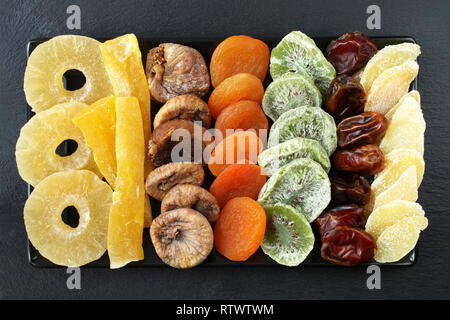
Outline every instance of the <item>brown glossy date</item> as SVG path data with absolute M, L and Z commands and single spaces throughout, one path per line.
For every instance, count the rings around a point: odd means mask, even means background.
M 337 127 L 338 145 L 343 149 L 356 148 L 354 147 L 370 144 L 377 144 L 385 134 L 387 127 L 387 120 L 383 115 L 377 112 L 365 112 L 358 115 L 345 119 L 339 123 Z
M 353 203 L 358 204 L 363 206 L 369 203 L 371 190 L 370 184 L 368 180 L 364 177 L 356 173 L 346 172 L 342 172 L 332 171 L 329 177 L 331 184 L 331 200 L 333 204 L 344 204 Z
M 379 172 L 383 170 L 384 166 L 384 157 L 383 153 L 378 146 L 372 144 L 368 144 L 363 146 L 354 148 L 349 150 L 341 150 L 336 152 L 333 157 L 333 161 L 334 165 L 337 170 L 353 172 L 359 173 L 363 175 L 374 175 Z
M 358 31 L 354 32 L 350 32 L 343 35 L 336 40 L 331 41 L 327 48 L 326 55 L 327 59 L 335 68 L 338 75 L 346 73 L 350 75 L 366 65 L 370 58 L 377 53 L 377 48 L 370 38 Z
M 358 81 L 350 76 L 344 75 L 340 75 L 333 80 L 330 85 L 325 102 L 325 105 L 329 113 L 337 120 L 341 120 L 361 113 L 364 109 L 365 102 L 366 102 L 364 89 Z
M 366 216 L 363 207 L 355 204 L 347 204 L 332 208 L 323 212 L 314 222 L 315 227 L 321 236 L 322 236 L 327 232 L 336 228 L 336 227 L 343 226 L 359 228 L 364 228 L 366 221 Z
M 321 254 L 322 258 L 334 264 L 342 266 L 353 266 L 371 260 L 373 257 L 376 244 L 373 238 L 365 231 L 359 228 L 345 227 L 340 226 L 325 233 L 322 238 L 322 243 Z

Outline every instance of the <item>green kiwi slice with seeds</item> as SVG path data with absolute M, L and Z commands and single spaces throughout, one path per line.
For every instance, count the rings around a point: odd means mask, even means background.
M 263 207 L 266 213 L 266 230 L 264 239 L 261 245 L 263 252 L 282 265 L 291 266 L 297 266 L 303 262 L 312 250 L 314 245 L 314 235 L 311 226 L 303 215 L 290 206 L 283 204 L 276 204 L 274 205 L 264 205 Z
M 304 215 L 308 222 L 314 221 L 328 205 L 331 199 L 331 185 L 327 174 L 319 164 L 308 158 L 300 158 L 292 161 L 280 169 L 273 175 L 268 180 L 260 192 L 258 198 L 258 202 L 263 205 L 273 205 L 279 203 L 283 203 L 291 206 Z
M 275 121 L 285 112 L 298 106 L 320 107 L 322 103 L 322 96 L 319 90 L 311 80 L 310 78 L 299 74 L 286 74 L 281 76 L 270 84 L 266 89 L 262 103 L 262 108 L 267 116 L 268 116 Z
M 279 119 L 275 121 L 271 128 L 268 140 L 268 148 L 271 148 L 281 143 L 297 137 L 302 137 L 318 141 L 327 152 L 329 157 L 335 151 L 337 144 L 336 125 L 332 116 L 320 108 L 311 108 L 302 106 L 291 110 L 290 110 L 281 115 Z
M 282 167 L 295 159 L 302 158 L 309 158 L 320 164 L 327 173 L 329 172 L 331 166 L 329 157 L 325 149 L 320 144 L 320 143 L 314 140 L 300 137 L 297 137 L 284 142 L 262 152 L 258 157 L 258 163 L 264 170 L 267 176 L 270 176 L 274 174 Z
M 324 97 L 327 92 L 331 82 L 336 77 L 336 72 L 333 66 L 327 60 L 321 51 L 317 46 L 313 40 L 300 31 L 292 31 L 284 37 L 276 47 L 272 50 L 270 60 L 270 73 L 273 79 L 276 79 L 282 75 L 287 73 L 292 74 L 300 74 L 304 76 L 309 76 L 314 82 Z

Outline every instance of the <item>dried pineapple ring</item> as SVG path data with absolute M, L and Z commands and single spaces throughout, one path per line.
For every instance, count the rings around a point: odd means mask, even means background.
M 86 170 L 70 170 L 53 174 L 42 181 L 33 191 L 25 204 L 24 217 L 27 234 L 34 247 L 46 258 L 56 264 L 71 267 L 77 267 L 98 259 L 105 253 L 107 244 L 108 218 L 112 200 L 112 189 L 91 172 Z M 74 205 L 79 215 L 79 223 L 77 227 L 73 228 L 64 223 L 61 217 L 63 210 Z
M 41 44 L 34 49 L 29 58 L 25 72 L 24 85 L 24 90 L 28 104 L 32 107 L 33 111 L 37 113 L 50 108 L 54 105 L 66 102 L 70 102 L 79 101 L 87 104 L 91 104 L 99 99 L 112 94 L 113 90 L 108 75 L 104 66 L 99 46 L 100 42 L 88 37 L 73 35 L 64 35 L 55 37 Z M 82 88 L 74 91 L 69 91 L 64 88 L 62 78 L 65 72 L 73 69 L 82 72 L 86 79 L 86 82 Z
M 37 114 L 26 123 L 23 127 L 16 145 L 16 161 L 20 176 L 28 183 L 35 186 L 42 180 L 48 176 L 56 172 L 72 169 L 86 169 L 98 173 L 98 169 L 95 163 L 91 150 L 86 143 L 82 133 L 72 122 L 72 118 L 88 106 L 82 103 L 64 103 Z M 74 140 L 78 145 L 76 151 L 70 155 L 66 156 L 60 156 L 55 152 L 58 146 L 66 140 Z

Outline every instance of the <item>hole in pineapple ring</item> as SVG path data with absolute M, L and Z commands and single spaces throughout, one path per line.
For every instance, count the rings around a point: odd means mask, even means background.
M 78 70 L 74 69 L 71 69 L 66 71 L 63 75 L 63 80 L 62 78 L 64 88 L 69 91 L 75 91 L 80 89 L 84 86 L 86 82 L 86 78 L 82 72 Z
M 79 222 L 80 216 L 76 207 L 72 206 L 68 206 L 62 211 L 61 216 L 62 221 L 67 225 L 73 228 L 77 228 L 79 224 Z
M 76 152 L 77 148 L 78 148 L 78 144 L 75 140 L 69 139 L 68 139 L 59 144 L 55 151 L 56 154 L 62 157 L 66 157 L 71 155 Z

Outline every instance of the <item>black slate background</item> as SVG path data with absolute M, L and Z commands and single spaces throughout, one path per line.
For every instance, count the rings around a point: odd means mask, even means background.
M 24 298 L 31 299 L 57 298 L 68 299 L 108 298 L 169 299 L 319 299 L 330 298 L 341 299 L 358 298 L 381 299 L 404 298 L 450 298 L 450 207 L 449 203 L 450 183 L 450 124 L 449 81 L 450 67 L 450 0 L 414 1 L 252 1 L 174 1 L 98 1 L 78 0 L 62 1 L 0 0 L 0 259 L 0 299 Z M 419 85 L 427 128 L 425 143 L 426 173 L 421 187 L 419 200 L 427 213 L 430 225 L 420 238 L 418 263 L 410 268 L 381 268 L 382 290 L 368 290 L 366 286 L 367 275 L 365 268 L 288 268 L 284 267 L 200 268 L 180 271 L 167 268 L 128 268 L 112 271 L 105 269 L 81 269 L 81 290 L 68 290 L 66 286 L 66 269 L 35 269 L 28 264 L 26 253 L 27 240 L 22 215 L 23 206 L 26 199 L 26 184 L 20 180 L 15 164 L 14 151 L 20 128 L 26 121 L 26 101 L 22 90 L 24 69 L 26 64 L 26 44 L 31 39 L 73 33 L 108 39 L 131 31 L 141 38 L 175 38 L 202 39 L 226 37 L 235 34 L 247 34 L 255 37 L 268 38 L 281 37 L 297 28 L 311 36 L 336 37 L 348 31 L 360 30 L 370 36 L 413 36 L 421 46 Z M 82 30 L 73 32 L 66 28 L 66 7 L 74 3 L 81 7 Z M 381 30 L 366 30 L 366 8 L 371 4 L 380 5 L 382 21 Z

